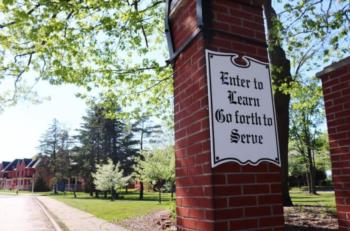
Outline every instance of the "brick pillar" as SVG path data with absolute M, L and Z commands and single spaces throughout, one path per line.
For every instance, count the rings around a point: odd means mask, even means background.
M 336 200 L 337 213 L 339 224 L 339 230 L 350 231 L 350 57 L 349 57 L 324 69 L 324 70 L 316 75 L 322 80 L 324 98 L 327 120 L 330 149 L 332 168 L 332 174 Z
M 231 230 L 284 230 L 284 225 L 281 189 L 281 180 L 280 167 L 266 162 L 261 163 L 257 166 L 241 165 L 231 162 L 211 168 L 211 159 L 209 125 L 208 96 L 206 70 L 205 49 L 223 52 L 232 52 L 252 57 L 268 63 L 262 7 L 257 1 L 219 0 L 203 1 L 204 26 L 198 26 L 198 12 L 195 5 L 201 1 L 189 0 L 176 1 L 170 14 L 169 22 L 174 46 L 175 53 L 172 60 L 174 71 L 176 163 L 176 188 L 177 222 L 178 230 L 222 231 Z

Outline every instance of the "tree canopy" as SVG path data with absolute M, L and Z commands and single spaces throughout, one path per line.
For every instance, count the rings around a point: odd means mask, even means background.
M 284 46 L 291 61 L 294 78 L 300 78 L 308 71 L 314 71 L 320 68 L 325 64 L 336 61 L 349 54 L 350 50 L 350 3 L 346 0 L 340 0 L 336 1 L 330 0 L 320 0 L 300 1 L 296 0 L 286 1 L 278 0 L 275 7 L 279 9 L 277 16 L 279 23 L 276 24 L 276 28 L 279 33 L 279 37 L 283 42 Z
M 2 14 L 0 18 L 0 81 L 9 81 L 14 83 L 14 89 L 1 95 L 1 106 L 6 106 L 8 101 L 15 101 L 22 97 L 27 97 L 28 90 L 35 81 L 46 80 L 53 84 L 71 83 L 82 87 L 87 91 L 78 95 L 89 100 L 99 100 L 107 106 L 111 99 L 121 106 L 126 106 L 137 115 L 142 111 L 150 111 L 160 116 L 169 116 L 172 92 L 170 83 L 172 79 L 170 69 L 165 66 L 165 44 L 163 36 L 163 27 L 164 1 L 151 0 L 145 1 L 134 0 L 126 1 L 122 0 L 102 1 L 55 1 L 7 0 L 0 3 L 0 10 Z M 133 104 L 134 100 L 143 104 L 142 108 L 137 104 Z M 27 81 L 28 76 L 35 77 Z

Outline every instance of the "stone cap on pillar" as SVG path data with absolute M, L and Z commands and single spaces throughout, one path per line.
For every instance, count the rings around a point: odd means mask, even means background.
M 335 62 L 330 65 L 326 67 L 321 71 L 316 74 L 316 77 L 321 78 L 325 75 L 340 68 L 345 66 L 349 66 L 350 64 L 350 56 L 346 58 L 341 60 L 342 61 Z
M 170 8 L 169 10 L 170 10 L 169 14 L 171 17 L 173 13 L 179 9 L 180 9 L 184 2 L 188 1 L 186 0 L 168 0 L 168 4 Z M 264 4 L 266 0 L 234 0 L 237 2 L 242 3 L 246 5 L 251 5 L 260 6 Z M 197 4 L 197 5 L 204 0 L 196 0 Z

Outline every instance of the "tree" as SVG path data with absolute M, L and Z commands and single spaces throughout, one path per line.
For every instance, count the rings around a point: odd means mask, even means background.
M 83 122 L 78 130 L 78 135 L 75 137 L 77 141 L 77 146 L 73 149 L 76 154 L 74 159 L 79 167 L 80 173 L 83 177 L 87 187 L 86 191 L 87 189 L 92 197 L 94 188 L 93 179 L 91 173 L 96 171 L 96 165 L 102 163 L 106 161 L 106 157 L 102 156 L 101 143 L 102 138 L 101 133 L 100 121 L 102 116 L 98 110 L 88 110 L 87 115 L 82 117 Z
M 2 107 L 6 105 L 5 99 L 11 101 L 11 99 L 25 98 L 34 81 L 46 80 L 53 84 L 71 83 L 83 87 L 88 92 L 94 89 L 93 94 L 79 93 L 93 102 L 98 101 L 108 107 L 110 100 L 117 102 L 120 107 L 129 105 L 130 111 L 139 114 L 147 111 L 164 118 L 171 118 L 172 104 L 172 78 L 171 69 L 165 65 L 166 53 L 163 22 L 165 1 L 161 0 L 127 0 L 115 0 L 102 2 L 97 0 L 84 1 L 53 2 L 48 0 L 38 1 L 23 0 L 1 1 L 0 8 L 2 14 L 0 21 L 0 78 L 14 83 L 14 89 L 11 95 L 4 99 L 0 98 Z M 23 77 L 30 72 L 36 77 L 26 84 Z M 122 113 L 121 115 L 128 116 L 129 113 Z M 21 92 L 20 89 L 29 89 Z M 111 110 L 112 115 L 116 111 Z M 100 98 L 96 99 L 97 94 Z
M 91 173 L 96 171 L 95 166 L 98 164 L 103 164 L 107 162 L 107 159 L 111 159 L 114 164 L 119 163 L 125 174 L 128 175 L 133 171 L 133 167 L 135 163 L 134 159 L 139 153 L 137 147 L 138 142 L 134 137 L 132 126 L 120 118 L 107 118 L 105 109 L 100 105 L 96 105 L 87 111 L 87 116 L 83 117 L 84 122 L 82 124 L 77 137 L 78 145 L 75 149 L 76 155 L 76 161 L 81 171 L 81 175 L 85 178 L 89 185 L 89 189 L 91 196 L 93 193 L 94 185 Z
M 292 206 L 292 201 L 289 194 L 288 173 L 288 148 L 289 126 L 289 114 L 290 94 L 287 90 L 293 81 L 290 69 L 291 69 L 290 61 L 288 60 L 285 52 L 281 44 L 280 35 L 281 32 L 279 26 L 280 22 L 270 0 L 265 1 L 264 7 L 265 11 L 268 36 L 268 49 L 271 67 L 272 80 L 274 85 L 274 98 L 277 121 L 278 135 L 281 161 L 282 177 L 282 186 L 283 202 L 284 206 Z
M 272 66 L 272 73 L 275 95 L 275 102 L 279 135 L 282 168 L 283 188 L 283 195 L 284 205 L 292 205 L 289 194 L 288 187 L 288 154 L 289 120 L 289 107 L 291 95 L 290 91 L 293 90 L 294 82 L 300 82 L 306 71 L 314 70 L 323 63 L 327 63 L 332 54 L 336 53 L 341 58 L 349 48 L 346 41 L 349 39 L 348 29 L 349 18 L 348 11 L 350 4 L 342 0 L 336 2 L 332 1 L 320 1 L 316 0 L 308 1 L 283 1 L 279 0 L 274 6 L 280 10 L 277 13 L 272 6 L 272 0 L 267 0 L 264 4 L 265 14 L 267 23 L 269 52 L 270 62 Z M 341 52 L 334 48 L 332 53 L 330 47 L 337 48 L 342 47 Z
M 299 151 L 301 143 L 299 140 L 294 139 L 290 139 L 289 170 L 289 179 L 291 179 L 291 186 L 296 186 L 308 185 L 308 173 L 309 171 L 307 167 L 308 165 L 307 159 L 305 154 L 301 154 Z M 326 172 L 331 170 L 330 156 L 329 154 L 327 137 L 327 133 L 322 132 L 315 137 L 314 142 L 314 146 L 315 150 L 312 150 L 316 175 L 314 182 L 318 185 L 327 183 L 323 177 L 326 177 Z
M 161 126 L 159 125 L 152 125 L 151 121 L 149 116 L 142 115 L 140 119 L 134 124 L 133 131 L 137 133 L 139 133 L 140 139 L 140 160 L 144 160 L 143 152 L 144 150 L 144 145 L 145 141 L 148 143 L 155 143 L 159 142 L 160 137 L 159 136 L 160 133 L 162 133 Z M 139 193 L 139 200 L 143 200 L 144 189 L 144 185 L 143 183 L 141 173 L 142 175 L 142 170 L 137 168 L 134 170 L 137 171 L 134 175 L 139 181 L 140 186 Z
M 302 156 L 304 164 L 306 165 L 307 175 L 307 180 L 309 188 L 309 193 L 316 194 L 316 189 L 315 185 L 316 179 L 316 175 L 315 152 L 320 148 L 317 139 L 320 134 L 320 125 L 323 121 L 323 113 L 321 99 L 322 90 L 321 89 L 314 80 L 310 80 L 306 83 L 297 85 L 292 92 L 293 98 L 293 103 L 291 109 L 291 138 L 293 141 L 295 150 Z
M 103 191 L 110 191 L 112 195 L 111 198 L 113 200 L 115 199 L 118 188 L 123 187 L 130 177 L 124 177 L 123 174 L 123 170 L 120 170 L 120 168 L 119 163 L 115 165 L 111 159 L 108 159 L 107 164 L 96 165 L 96 173 L 92 173 L 92 176 L 97 189 Z
M 69 154 L 72 143 L 68 131 L 62 128 L 58 121 L 55 118 L 52 123 L 41 139 L 39 148 L 42 154 L 49 157 L 49 166 L 50 170 L 53 177 L 54 184 L 53 186 L 55 194 L 57 193 L 57 184 L 65 179 L 69 176 L 69 167 L 70 165 Z
M 166 182 L 170 182 L 173 186 L 175 182 L 175 156 L 173 147 L 165 147 L 167 148 L 154 150 L 150 152 L 145 153 L 145 160 L 140 160 L 139 167 L 140 165 L 140 170 L 144 179 L 151 183 L 154 187 L 155 190 L 159 192 L 159 203 L 161 203 L 161 193 Z
M 332 0 L 314 0 L 304 1 L 290 0 L 292 1 L 283 2 L 283 9 L 279 14 L 279 18 L 283 19 L 282 23 L 284 24 L 283 31 L 286 37 L 285 42 L 287 49 L 291 55 L 294 53 L 298 55 L 301 63 L 308 62 L 308 67 L 313 66 L 313 68 L 318 67 L 324 63 L 335 60 L 348 55 L 349 49 L 349 42 L 350 36 L 349 32 L 350 16 L 350 3 L 346 0 L 330 1 Z M 314 56 L 311 60 L 307 56 Z M 296 68 L 298 67 L 300 63 L 296 63 Z

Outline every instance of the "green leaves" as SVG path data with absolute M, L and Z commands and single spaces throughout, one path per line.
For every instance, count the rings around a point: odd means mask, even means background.
M 315 69 L 314 62 L 315 60 L 318 66 L 327 64 L 331 61 L 336 61 L 346 56 L 350 48 L 349 45 L 350 37 L 349 28 L 349 18 L 350 3 L 347 1 L 317 1 L 319 0 L 303 1 L 292 0 L 290 1 L 281 1 L 284 11 L 279 12 L 279 20 L 284 24 L 282 36 L 283 41 L 291 61 L 295 63 L 297 73 L 295 73 L 296 76 L 307 71 L 304 69 Z M 302 69 L 298 68 L 300 61 L 302 61 Z M 306 55 L 308 60 L 304 61 Z
M 101 103 L 112 100 L 136 114 L 146 111 L 152 113 L 157 116 L 161 115 L 167 119 L 171 118 L 172 109 L 163 107 L 171 107 L 172 84 L 171 79 L 171 69 L 165 67 L 166 49 L 163 33 L 164 2 L 153 0 L 142 0 L 131 3 L 122 0 L 104 1 L 91 0 L 87 1 L 54 1 L 42 0 L 38 3 L 29 0 L 17 1 L 5 0 L 0 5 L 3 15 L 0 19 L 0 54 L 6 54 L 6 58 L 0 60 L 0 76 L 12 81 L 21 81 L 21 75 L 31 70 L 37 74 L 39 79 L 48 81 L 53 84 L 72 83 L 86 88 L 86 93 L 78 93 L 84 98 L 95 101 L 96 95 Z M 23 92 L 21 97 L 26 97 Z
M 175 182 L 175 155 L 174 151 L 172 147 L 166 147 L 168 148 L 153 150 L 152 152 L 148 152 L 144 153 L 145 160 L 140 160 L 139 164 L 139 168 L 143 177 L 150 182 L 153 183 L 163 180 L 171 182 Z

